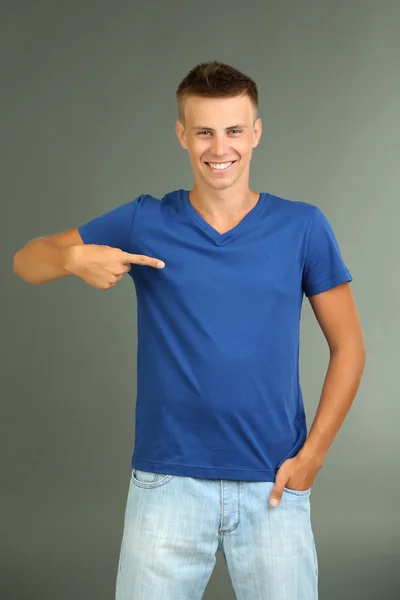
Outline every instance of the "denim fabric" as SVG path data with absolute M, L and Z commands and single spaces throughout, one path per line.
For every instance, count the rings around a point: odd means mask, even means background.
M 318 600 L 318 566 L 315 542 L 310 519 L 310 489 L 305 491 L 285 489 L 279 506 L 275 509 L 268 504 L 274 482 L 242 481 L 196 478 L 148 472 L 133 469 L 130 480 L 116 584 L 116 600 L 201 600 L 214 568 L 217 550 L 223 553 L 237 600 Z

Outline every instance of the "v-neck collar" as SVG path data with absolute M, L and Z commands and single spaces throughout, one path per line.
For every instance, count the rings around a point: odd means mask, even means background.
M 257 203 L 245 216 L 242 220 L 229 230 L 221 234 L 213 227 L 201 216 L 190 202 L 188 190 L 181 189 L 180 194 L 182 203 L 186 211 L 202 230 L 212 238 L 216 245 L 221 246 L 250 225 L 252 221 L 258 214 L 262 207 L 264 198 L 267 194 L 261 192 Z

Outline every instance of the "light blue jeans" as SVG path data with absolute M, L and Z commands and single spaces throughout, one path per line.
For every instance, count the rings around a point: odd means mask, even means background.
M 316 548 L 310 520 L 310 490 L 302 491 L 285 489 L 279 506 L 275 509 L 268 504 L 274 482 L 220 480 L 152 473 L 133 469 L 130 480 L 116 584 L 116 600 L 201 600 L 216 563 L 216 550 L 223 553 L 237 600 L 318 600 L 318 568 Z

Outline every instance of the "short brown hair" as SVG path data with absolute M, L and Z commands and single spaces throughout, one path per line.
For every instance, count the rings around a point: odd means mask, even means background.
M 211 98 L 235 97 L 247 93 L 253 105 L 255 117 L 256 118 L 258 107 L 258 91 L 256 83 L 249 77 L 235 68 L 227 64 L 216 61 L 199 63 L 187 75 L 178 86 L 176 93 L 176 97 L 178 108 L 179 119 L 184 125 L 184 110 L 186 101 L 189 96 L 194 95 Z

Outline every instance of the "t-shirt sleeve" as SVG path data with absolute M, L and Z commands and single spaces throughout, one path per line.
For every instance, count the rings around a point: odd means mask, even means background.
M 304 293 L 307 297 L 324 292 L 340 284 L 352 281 L 352 277 L 347 267 L 344 262 L 338 243 L 332 228 L 328 220 L 319 208 L 315 206 L 313 218 L 308 239 L 302 280 Z
M 138 209 L 140 197 L 117 207 L 101 215 L 94 218 L 78 227 L 79 232 L 85 244 L 98 244 L 118 248 L 126 252 L 130 252 L 130 242 L 135 216 Z

